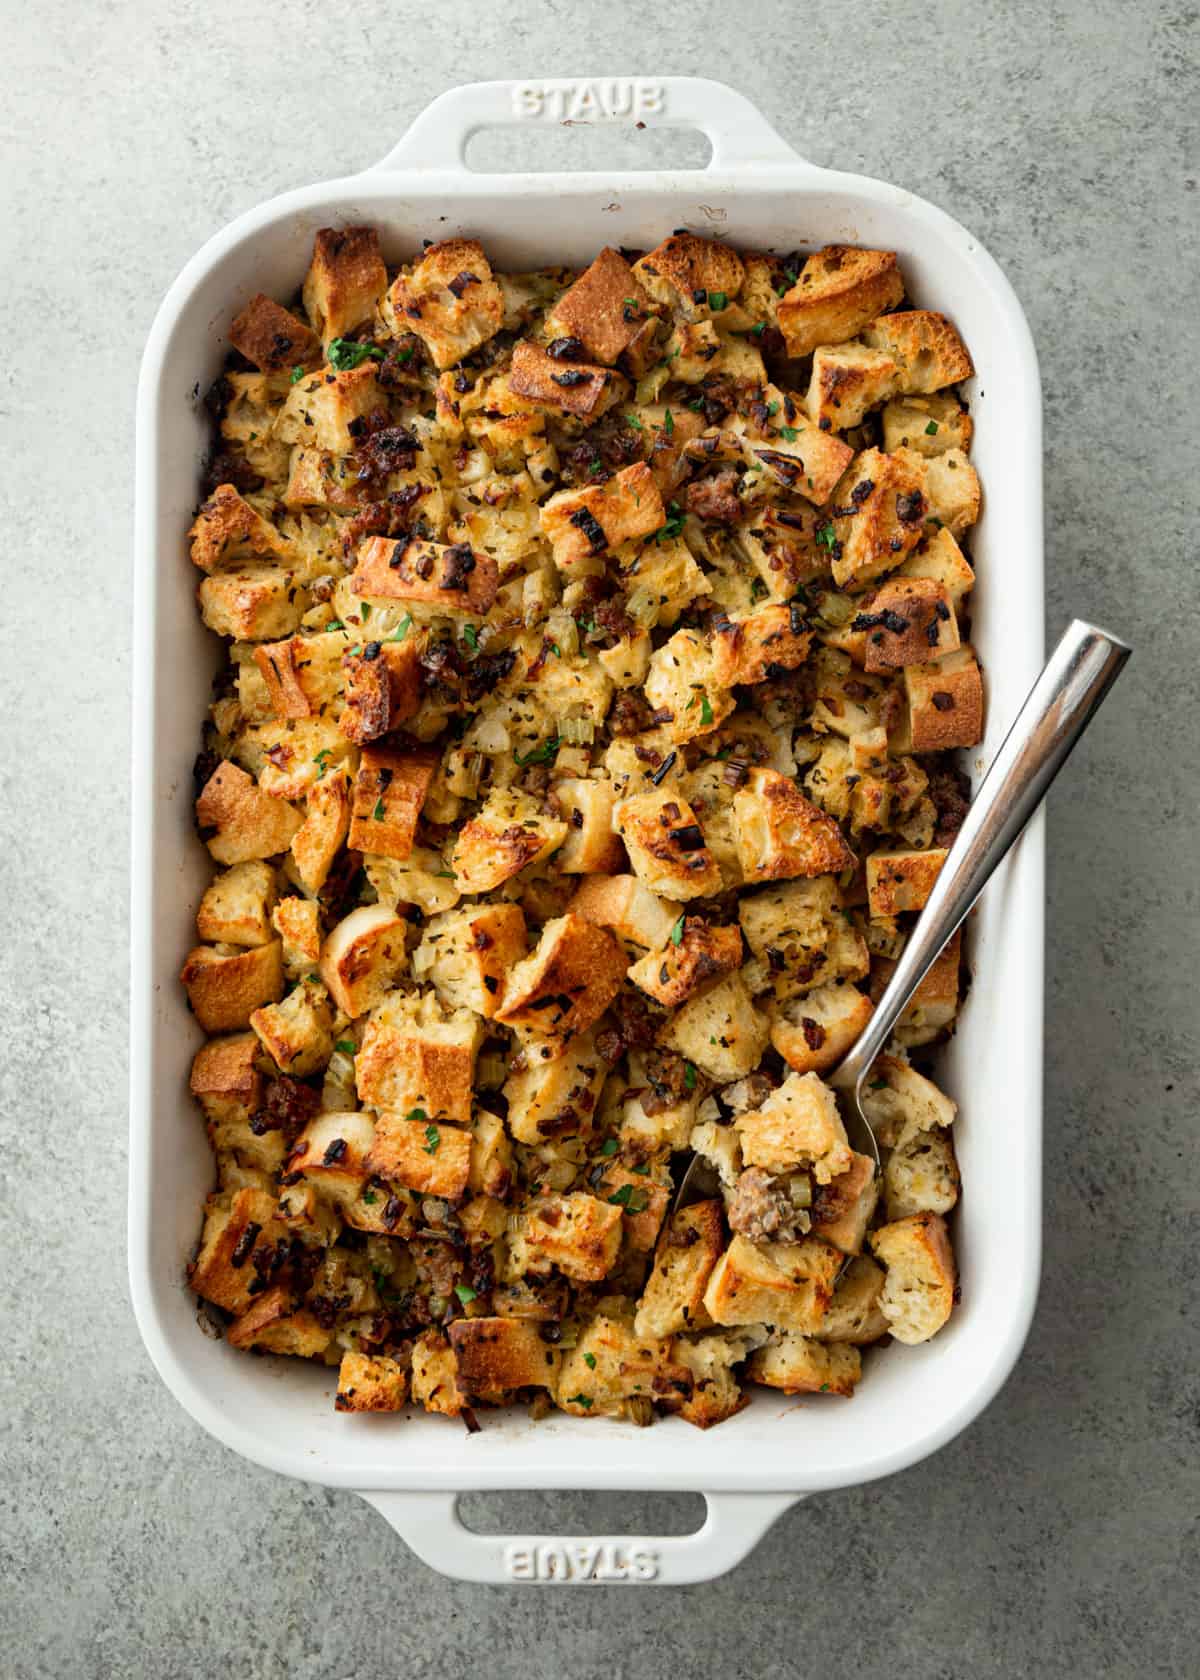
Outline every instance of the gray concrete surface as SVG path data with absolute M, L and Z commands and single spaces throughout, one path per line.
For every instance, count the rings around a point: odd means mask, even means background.
M 1196 1674 L 1200 1395 L 1196 1355 L 1197 507 L 1197 12 L 1182 5 L 1091 0 L 844 7 L 526 3 L 411 8 L 332 0 L 4 3 L 3 477 L 5 750 L 0 755 L 0 900 L 4 907 L 0 1156 L 6 1360 L 0 1373 L 0 1673 L 20 1680 L 446 1674 L 690 1675 L 1177 1676 Z M 432 94 L 458 80 L 576 70 L 710 73 L 743 88 L 812 158 L 899 180 L 954 212 L 1002 259 L 1030 313 L 1047 387 L 1048 628 L 1078 610 L 1126 632 L 1139 648 L 1133 668 L 1052 802 L 1048 988 L 1046 1272 L 1040 1310 L 1023 1364 L 984 1419 L 933 1462 L 887 1482 L 796 1509 L 732 1578 L 673 1594 L 472 1589 L 430 1576 L 361 1501 L 260 1474 L 204 1437 L 162 1389 L 139 1344 L 124 1285 L 126 884 L 132 391 L 140 349 L 159 296 L 188 254 L 229 216 L 276 190 L 371 163 Z M 569 1497 L 476 1500 L 475 1513 L 492 1522 L 647 1528 L 693 1515 L 691 1502 Z

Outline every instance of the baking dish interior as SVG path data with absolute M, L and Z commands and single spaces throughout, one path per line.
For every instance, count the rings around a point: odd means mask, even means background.
M 995 879 L 969 931 L 973 984 L 954 1039 L 941 1054 L 939 1079 L 961 1105 L 956 1137 L 965 1187 L 955 1226 L 963 1304 L 934 1343 L 872 1355 L 854 1401 L 796 1400 L 759 1390 L 746 1410 L 707 1436 L 674 1419 L 648 1429 L 554 1416 L 532 1425 L 522 1409 L 483 1413 L 480 1435 L 417 1412 L 392 1420 L 337 1415 L 331 1405 L 336 1373 L 293 1360 L 248 1357 L 202 1335 L 182 1276 L 215 1175 L 203 1125 L 186 1092 L 187 1070 L 201 1038 L 175 979 L 211 864 L 192 827 L 191 769 L 219 649 L 200 621 L 182 537 L 196 504 L 199 465 L 210 439 L 200 399 L 221 366 L 230 316 L 254 290 L 288 298 L 305 272 L 316 227 L 365 219 L 378 226 L 390 261 L 419 248 L 420 239 L 477 234 L 498 268 L 587 262 L 603 243 L 648 247 L 674 227 L 690 226 L 742 244 L 788 250 L 841 241 L 896 249 L 914 301 L 953 315 L 979 370 L 967 390 L 977 428 L 972 451 L 986 502 L 972 545 L 978 572 L 972 626 L 988 689 L 988 735 L 969 768 L 987 763 L 1042 661 L 1040 401 L 1033 349 L 1017 302 L 993 263 L 958 226 L 929 206 L 880 184 L 811 171 L 804 189 L 769 169 L 723 189 L 711 172 L 658 181 L 503 179 L 365 176 L 290 195 L 219 234 L 188 266 L 163 306 L 148 348 L 139 401 L 138 679 L 135 754 L 133 1149 L 131 1176 L 131 1281 L 139 1320 L 154 1361 L 177 1397 L 210 1431 L 256 1462 L 310 1480 L 358 1488 L 538 1486 L 813 1490 L 861 1481 L 906 1466 L 947 1440 L 983 1407 L 1013 1366 L 1032 1313 L 1039 1264 L 1042 902 L 1042 831 L 1037 823 Z

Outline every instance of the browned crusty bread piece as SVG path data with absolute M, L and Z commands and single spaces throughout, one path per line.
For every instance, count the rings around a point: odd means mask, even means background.
M 821 345 L 844 343 L 885 310 L 894 307 L 904 296 L 904 285 L 893 252 L 867 250 L 843 245 L 830 245 L 808 258 L 798 279 L 779 302 L 777 314 L 789 356 L 795 358 L 810 354 Z
M 884 1264 L 887 1275 L 879 1305 L 896 1340 L 911 1345 L 929 1340 L 949 1319 L 955 1299 L 956 1269 L 946 1226 L 940 1215 L 925 1213 L 894 1221 L 873 1231 L 870 1241 L 875 1254 Z

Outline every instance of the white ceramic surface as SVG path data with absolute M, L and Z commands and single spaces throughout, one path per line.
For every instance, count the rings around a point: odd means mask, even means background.
M 185 268 L 160 307 L 144 354 L 137 413 L 129 1279 L 139 1325 L 154 1364 L 183 1407 L 226 1445 L 262 1465 L 309 1481 L 363 1491 L 427 1562 L 446 1573 L 480 1581 L 680 1583 L 707 1579 L 733 1566 L 795 1498 L 889 1474 L 930 1455 L 975 1418 L 1012 1371 L 1033 1313 L 1040 1259 L 1043 830 L 1037 819 L 989 888 L 971 928 L 972 989 L 939 1076 L 961 1105 L 956 1137 L 966 1191 L 955 1219 L 963 1302 L 945 1332 L 923 1348 L 889 1347 L 851 1403 L 757 1392 L 746 1410 L 707 1435 L 674 1418 L 646 1430 L 607 1422 L 489 1412 L 478 1436 L 423 1413 L 391 1420 L 338 1415 L 332 1407 L 333 1374 L 289 1359 L 249 1359 L 201 1335 L 183 1276 L 213 1172 L 207 1141 L 185 1086 L 199 1034 L 175 979 L 210 862 L 192 827 L 190 772 L 218 649 L 199 619 L 183 537 L 197 498 L 198 465 L 209 438 L 199 398 L 220 368 L 228 319 L 251 291 L 290 294 L 306 268 L 316 227 L 364 220 L 378 226 L 391 261 L 431 238 L 475 233 L 500 267 L 587 261 L 603 243 L 645 247 L 684 225 L 743 244 L 788 250 L 841 241 L 896 249 L 914 300 L 953 316 L 979 370 L 968 388 L 986 507 L 974 535 L 973 637 L 987 676 L 989 729 L 973 768 L 986 764 L 1042 663 L 1041 402 L 1035 350 L 1019 303 L 994 261 L 963 228 L 928 203 L 884 183 L 815 168 L 798 157 L 742 96 L 711 80 L 598 79 L 463 86 L 438 98 L 376 169 L 280 196 L 216 234 Z M 568 1541 L 471 1535 L 454 1511 L 458 1491 L 504 1487 L 704 1490 L 709 1517 L 695 1536 Z M 483 126 L 563 121 L 639 122 L 701 128 L 714 146 L 707 169 L 658 173 L 483 176 L 464 167 L 465 141 Z

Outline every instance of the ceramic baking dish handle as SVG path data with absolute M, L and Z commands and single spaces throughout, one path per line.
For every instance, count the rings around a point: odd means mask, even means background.
M 477 131 L 500 126 L 611 124 L 649 128 L 671 127 L 702 130 L 712 144 L 710 171 L 784 164 L 793 172 L 804 163 L 746 97 L 718 81 L 689 77 L 493 81 L 462 85 L 443 93 L 421 112 L 393 150 L 371 171 L 464 170 L 466 144 Z
M 430 1567 L 451 1578 L 489 1584 L 526 1583 L 540 1585 L 685 1585 L 710 1580 L 730 1570 L 747 1556 L 774 1522 L 802 1496 L 795 1493 L 707 1493 L 704 1525 L 690 1535 L 661 1537 L 620 1536 L 614 1537 L 493 1536 L 475 1533 L 460 1521 L 455 1492 L 365 1492 L 362 1496 L 387 1518 L 409 1547 Z

